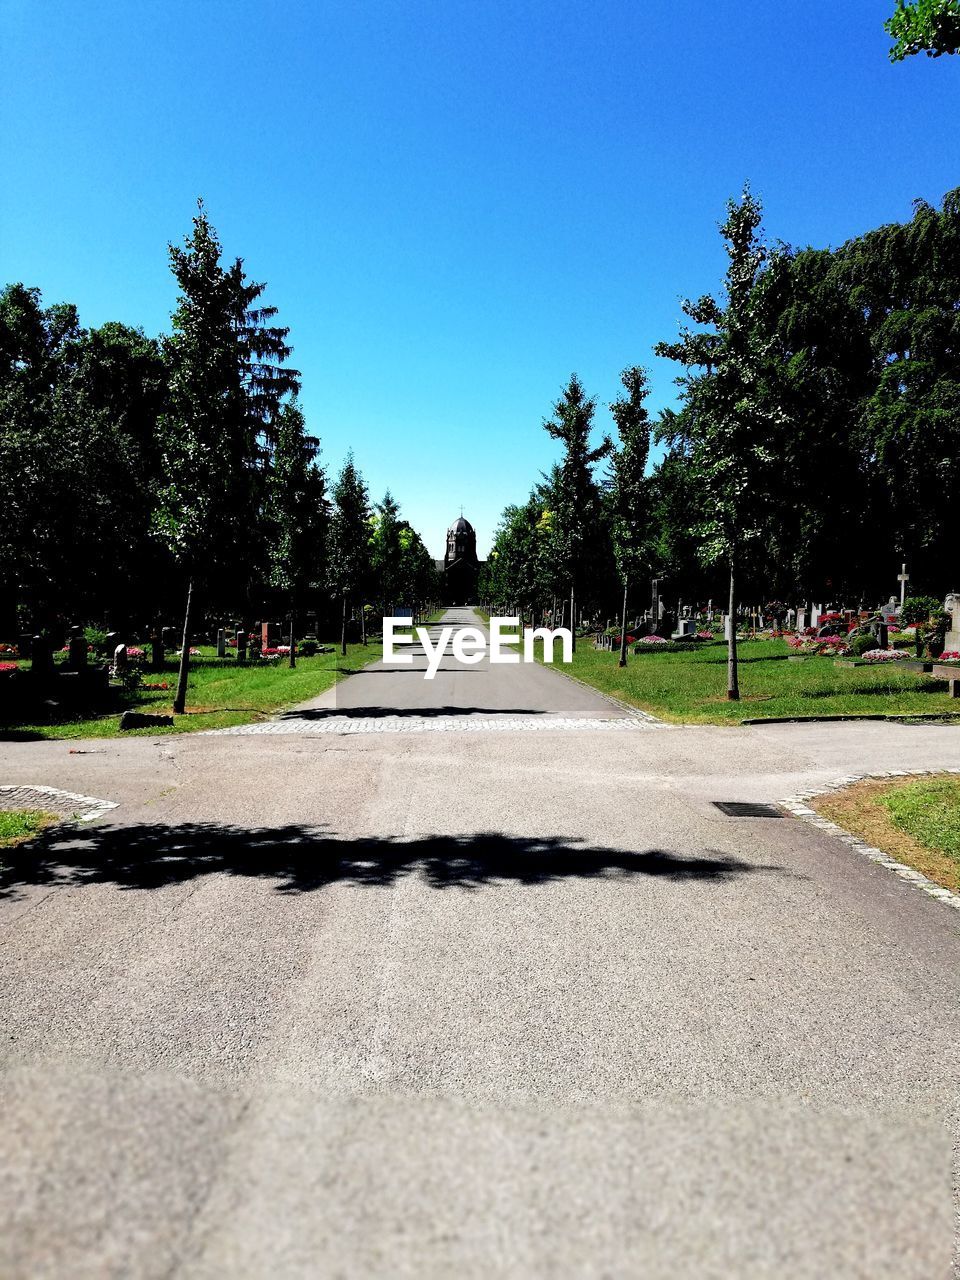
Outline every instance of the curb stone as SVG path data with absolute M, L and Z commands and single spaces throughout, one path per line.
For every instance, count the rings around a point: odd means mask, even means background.
M 837 791 L 862 781 L 933 776 L 946 773 L 960 775 L 960 768 L 940 768 L 934 769 L 895 770 L 883 772 L 847 775 L 829 784 L 806 790 L 778 802 L 787 812 L 826 833 L 833 835 L 861 855 L 883 866 L 918 889 L 960 911 L 960 895 L 936 883 L 917 871 L 864 841 L 818 813 L 806 803 L 810 799 Z
M 82 823 L 95 821 L 106 813 L 118 807 L 115 802 L 70 792 L 57 788 L 36 784 L 0 785 L 0 807 L 7 806 L 23 809 L 32 808 L 45 808 Z

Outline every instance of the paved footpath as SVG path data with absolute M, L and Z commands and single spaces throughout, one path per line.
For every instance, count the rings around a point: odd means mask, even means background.
M 950 727 L 866 723 L 730 729 L 656 727 L 544 668 L 501 668 L 428 682 L 371 669 L 290 717 L 297 731 L 0 745 L 0 785 L 58 787 L 88 820 L 15 862 L 0 907 L 0 1275 L 18 1277 L 554 1276 L 923 1278 L 950 1276 L 960 1081 L 960 914 L 801 819 L 724 817 L 714 800 L 777 801 L 857 773 L 960 766 L 960 733 Z

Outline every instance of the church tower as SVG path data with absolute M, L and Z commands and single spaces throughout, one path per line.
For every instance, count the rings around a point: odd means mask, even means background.
M 476 597 L 480 566 L 476 548 L 476 534 L 471 524 L 461 515 L 448 529 L 443 567 L 446 602 L 452 604 L 465 604 L 473 602 Z

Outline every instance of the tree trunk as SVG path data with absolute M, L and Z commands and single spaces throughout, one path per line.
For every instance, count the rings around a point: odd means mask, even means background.
M 366 616 L 365 607 L 361 601 L 360 613 L 361 619 L 361 625 L 362 643 L 365 648 L 368 643 L 367 639 Z
M 342 656 L 346 656 L 347 650 L 347 596 L 345 591 L 343 595 L 342 612 L 341 649 Z
M 295 668 L 296 664 L 294 628 L 294 614 L 293 603 L 291 600 L 291 609 L 289 631 L 289 665 L 290 669 Z
M 188 586 L 178 678 L 177 688 L 172 710 L 177 714 L 184 714 L 189 671 L 190 629 L 192 608 L 193 580 L 192 575 L 188 582 Z
M 628 581 L 625 577 L 624 584 L 622 610 L 620 646 L 620 653 L 618 666 L 622 668 L 627 666 L 627 613 L 628 591 Z
M 570 627 L 572 640 L 571 649 L 572 654 L 576 652 L 576 635 L 575 612 L 575 603 L 574 584 L 571 582 L 570 597 Z
M 739 701 L 740 697 L 738 679 L 737 652 L 737 638 L 734 560 L 731 557 L 730 566 L 728 615 L 729 623 L 728 658 L 728 676 L 727 699 L 733 701 Z

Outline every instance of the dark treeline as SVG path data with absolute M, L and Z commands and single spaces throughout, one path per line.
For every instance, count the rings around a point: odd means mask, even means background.
M 617 437 L 590 448 L 597 407 L 574 376 L 544 426 L 564 444 L 561 462 L 535 485 L 526 503 L 505 509 L 482 586 L 490 601 L 533 612 L 556 610 L 574 589 L 580 611 L 595 618 L 618 617 L 625 582 L 636 610 L 650 603 L 649 579 L 657 576 L 673 600 L 725 602 L 735 572 L 738 599 L 837 600 L 875 604 L 892 593 L 901 561 L 907 561 L 914 588 L 940 594 L 958 584 L 953 566 L 960 499 L 960 189 L 947 194 L 939 210 L 919 201 L 910 222 L 881 227 L 830 251 L 765 245 L 758 202 L 748 191 L 729 204 L 722 232 L 730 264 L 722 294 L 685 303 L 688 327 L 655 350 L 680 364 L 680 406 L 650 421 L 642 407 L 648 389 L 642 368 L 624 371 L 624 396 L 610 407 Z M 665 457 L 646 475 L 641 474 L 652 440 L 665 446 Z
M 280 618 L 307 611 L 338 633 L 348 615 L 360 622 L 365 601 L 379 611 L 400 603 L 411 606 L 437 598 L 436 569 L 418 534 L 403 520 L 391 494 L 373 505 L 351 455 L 338 478 L 327 477 L 297 399 L 301 376 L 291 365 L 287 331 L 260 299 L 265 287 L 246 278 L 242 260 L 224 261 L 218 238 L 201 206 L 184 246 L 170 246 L 170 262 L 179 292 L 170 335 L 154 337 L 120 322 L 84 329 L 73 304 L 44 305 L 39 289 L 10 284 L 0 299 L 0 640 L 36 630 L 54 634 L 77 621 L 133 634 L 183 617 L 187 588 L 193 583 L 193 620 Z

